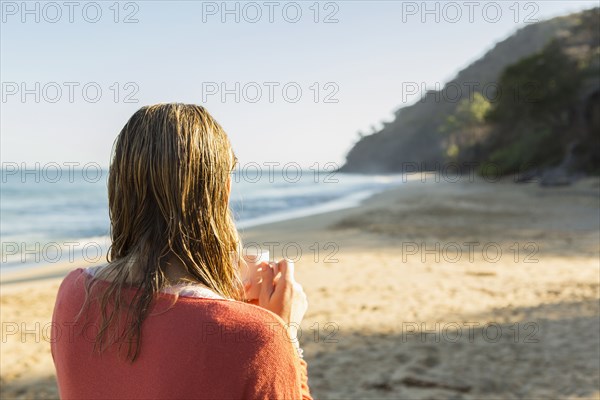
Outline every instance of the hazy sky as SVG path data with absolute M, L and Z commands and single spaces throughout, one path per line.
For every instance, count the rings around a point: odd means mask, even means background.
M 1 32 L 1 157 L 3 162 L 93 162 L 107 166 L 113 141 L 129 116 L 142 105 L 163 102 L 186 102 L 203 104 L 227 130 L 242 164 L 252 161 L 296 162 L 307 168 L 315 163 L 342 163 L 359 130 L 368 132 L 382 121 L 391 119 L 394 110 L 419 98 L 415 96 L 403 99 L 407 82 L 431 86 L 442 84 L 493 46 L 527 23 L 596 6 L 598 1 L 401 2 L 385 1 L 288 2 L 284 1 L 232 2 L 155 1 L 113 2 L 35 2 L 3 1 Z

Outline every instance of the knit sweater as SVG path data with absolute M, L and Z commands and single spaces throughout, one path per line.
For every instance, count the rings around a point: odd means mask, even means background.
M 307 379 L 307 365 L 298 355 L 285 330 L 283 321 L 273 313 L 254 305 L 223 299 L 176 297 L 171 294 L 160 294 L 152 304 L 150 315 L 143 321 L 139 354 L 133 364 L 124 358 L 125 351 L 115 344 L 100 352 L 94 351 L 94 340 L 99 328 L 100 307 L 94 302 L 78 317 L 85 299 L 85 280 L 90 279 L 81 267 L 69 273 L 60 286 L 54 310 L 51 337 L 51 349 L 56 369 L 59 391 L 61 399 L 311 399 Z M 133 296 L 134 288 L 126 288 L 126 296 Z M 109 282 L 101 281 L 95 290 L 100 289 Z

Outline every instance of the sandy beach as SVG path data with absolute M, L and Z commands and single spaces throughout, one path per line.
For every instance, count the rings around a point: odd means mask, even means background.
M 285 254 L 296 261 L 296 273 L 309 298 L 309 309 L 303 324 L 301 341 L 309 368 L 309 383 L 316 399 L 380 398 L 399 399 L 600 399 L 600 179 L 588 178 L 566 187 L 542 188 L 536 184 L 490 183 L 481 180 L 437 181 L 429 175 L 424 184 L 419 178 L 366 200 L 360 207 L 242 230 L 243 241 L 269 247 L 276 259 Z M 48 340 L 52 308 L 61 277 L 79 264 L 59 264 L 21 272 L 1 273 L 1 294 L 2 345 L 0 353 L 1 398 L 6 399 L 58 398 Z

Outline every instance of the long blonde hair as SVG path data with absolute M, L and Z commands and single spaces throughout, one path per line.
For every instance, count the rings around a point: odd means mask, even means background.
M 223 297 L 241 300 L 243 295 L 238 266 L 240 242 L 228 204 L 230 174 L 235 166 L 236 159 L 227 136 L 222 128 L 202 106 L 184 104 L 160 104 L 141 108 L 128 121 L 116 139 L 109 171 L 108 189 L 112 244 L 107 258 L 109 263 L 105 269 L 111 276 L 110 283 L 101 293 L 98 300 L 101 319 L 94 347 L 100 351 L 112 342 L 128 343 L 127 358 L 133 362 L 139 354 L 142 323 L 148 315 L 152 301 L 168 283 L 165 274 L 166 260 L 175 258 L 197 282 L 205 285 Z M 125 326 L 111 342 L 108 334 L 112 325 L 121 320 L 125 313 Z M 135 288 L 133 299 L 127 301 L 122 290 L 126 286 Z M 86 304 L 90 301 L 90 292 L 96 280 L 92 279 L 88 284 Z

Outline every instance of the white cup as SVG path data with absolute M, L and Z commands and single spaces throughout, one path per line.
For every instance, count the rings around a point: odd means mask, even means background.
M 244 263 L 242 263 L 242 278 L 244 283 L 251 282 L 253 284 L 246 293 L 247 300 L 253 300 L 258 299 L 260 291 L 260 286 L 256 284 L 256 279 L 258 272 L 257 270 L 259 265 L 263 262 L 269 262 L 269 251 L 255 248 L 247 248 L 249 249 L 244 249 L 243 254 Z

